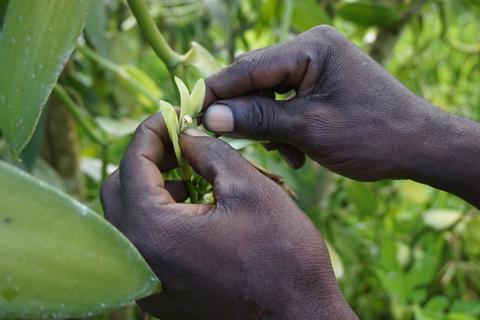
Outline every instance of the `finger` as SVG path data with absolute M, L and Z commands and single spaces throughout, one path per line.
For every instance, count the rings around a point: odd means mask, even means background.
M 121 198 L 121 190 L 118 170 L 115 170 L 105 181 L 102 186 L 100 193 L 100 199 L 104 212 L 104 217 L 120 230 L 121 228 L 121 224 L 124 213 L 123 204 Z M 176 202 L 184 202 L 188 197 L 188 193 L 184 181 L 177 181 L 167 180 L 165 183 L 165 188 L 172 196 Z
M 306 158 L 305 154 L 300 150 L 290 144 L 278 142 L 268 142 L 261 145 L 268 151 L 278 151 L 285 161 L 291 168 L 296 169 L 300 168 L 304 165 Z
M 215 197 L 217 200 L 238 198 L 239 200 L 246 193 L 254 193 L 260 187 L 265 184 L 265 180 L 269 180 L 262 175 L 245 159 L 235 150 L 221 140 L 207 136 L 199 130 L 190 128 L 180 135 L 180 144 L 183 154 L 194 170 L 202 176 L 208 181 L 213 184 Z
M 208 130 L 221 134 L 258 140 L 266 140 L 287 142 L 291 141 L 291 136 L 296 134 L 297 123 L 299 123 L 301 115 L 296 108 L 288 107 L 292 104 L 292 100 L 282 101 L 278 101 L 259 95 L 251 95 L 225 100 L 221 100 L 207 109 L 203 119 L 204 125 Z
M 162 158 L 160 165 L 159 163 L 159 168 L 161 172 L 167 172 L 177 167 L 178 167 L 178 165 L 174 150 L 172 145 L 169 139 L 168 140 L 168 144 L 164 146 L 164 153 L 163 160 Z
M 222 99 L 235 97 L 254 92 L 279 87 L 285 87 L 296 90 L 302 93 L 306 93 L 313 88 L 318 73 L 317 64 L 311 63 L 312 57 L 307 50 L 299 50 L 295 44 L 299 40 L 293 40 L 283 44 L 259 50 L 253 53 L 245 54 L 234 63 L 221 71 L 213 75 L 206 79 L 206 85 L 207 89 L 204 107 L 208 106 L 217 99 Z
M 165 123 L 161 113 L 157 113 L 144 121 L 137 129 L 121 161 L 120 168 L 120 177 L 121 193 L 125 208 L 129 212 L 143 212 L 146 205 L 147 206 L 175 203 L 174 199 L 166 189 L 162 175 L 158 167 L 164 158 L 165 146 L 164 142 L 168 140 L 168 135 Z
M 104 213 L 104 217 L 111 223 L 119 229 L 121 229 L 121 224 L 124 214 L 124 209 L 121 196 L 119 173 L 116 169 L 105 181 L 102 185 L 100 193 L 100 199 Z
M 287 164 L 292 168 L 294 169 L 298 169 L 302 167 L 305 163 L 306 158 L 305 153 L 302 152 L 302 151 L 295 147 L 289 144 L 285 143 L 280 143 L 278 147 L 278 150 L 280 154 L 284 159 Z

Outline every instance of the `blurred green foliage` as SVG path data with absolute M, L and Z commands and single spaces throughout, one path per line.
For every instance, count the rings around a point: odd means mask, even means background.
M 456 197 L 410 181 L 385 181 L 374 183 L 359 183 L 333 174 L 309 161 L 301 170 L 291 171 L 277 155 L 256 145 L 244 149 L 245 157 L 282 176 L 299 196 L 299 204 L 322 233 L 334 255 L 335 271 L 346 298 L 361 319 L 471 320 L 480 318 L 480 216 L 478 211 Z M 412 91 L 446 110 L 480 121 L 480 3 L 476 0 L 302 0 L 150 0 L 150 13 L 168 42 L 177 53 L 186 53 L 194 41 L 204 47 L 197 51 L 196 63 L 186 69 L 186 79 L 190 87 L 198 77 L 210 73 L 221 65 L 230 63 L 237 54 L 283 41 L 318 24 L 330 23 L 363 50 L 371 55 Z M 136 125 L 155 110 L 150 97 L 179 103 L 168 71 L 140 34 L 136 22 L 124 1 L 96 0 L 82 37 L 59 81 L 74 100 L 84 121 L 100 132 L 108 148 L 92 140 L 83 127 L 73 121 L 68 134 L 75 137 L 66 149 L 56 147 L 65 136 L 48 134 L 58 124 L 48 113 L 29 144 L 41 142 L 41 146 L 22 154 L 23 165 L 34 162 L 32 173 L 98 208 L 97 197 L 102 178 L 118 164 Z M 63 160 L 76 163 L 80 188 L 68 188 L 73 182 L 63 173 L 60 164 Z M 131 306 L 98 319 L 140 319 L 139 310 Z M 0 153 L 3 158 L 15 161 L 0 140 Z M 63 103 L 52 97 L 47 105 L 50 112 Z M 0 23 L 2 19 L 4 1 L 0 1 Z

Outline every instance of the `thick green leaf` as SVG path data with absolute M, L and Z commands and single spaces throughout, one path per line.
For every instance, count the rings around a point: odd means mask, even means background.
M 356 1 L 344 2 L 338 7 L 337 13 L 339 16 L 356 24 L 363 26 L 390 26 L 398 22 L 398 17 L 394 9 L 392 6 L 379 2 L 368 0 L 360 0 Z
M 92 0 L 84 0 L 72 1 L 58 0 L 38 1 L 16 0 L 9 3 L 4 27 L 0 41 L 0 109 L 2 113 L 0 120 L 0 127 L 13 152 L 18 154 L 27 144 L 33 133 L 44 105 L 58 77 L 74 48 L 76 39 L 82 30 Z
M 158 289 L 159 282 L 133 245 L 119 232 L 93 211 L 43 182 L 1 161 L 0 164 L 0 318 L 12 317 L 17 318 L 57 318 L 80 317 L 115 308 L 152 293 Z

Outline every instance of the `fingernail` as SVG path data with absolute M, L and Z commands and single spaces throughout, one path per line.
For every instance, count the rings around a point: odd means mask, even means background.
M 234 123 L 233 114 L 230 108 L 223 104 L 214 104 L 207 109 L 205 116 L 205 124 L 207 128 L 211 131 L 218 132 L 232 132 L 234 128 Z
M 184 135 L 195 137 L 207 136 L 209 135 L 196 128 L 188 128 L 183 131 L 183 134 L 186 134 Z

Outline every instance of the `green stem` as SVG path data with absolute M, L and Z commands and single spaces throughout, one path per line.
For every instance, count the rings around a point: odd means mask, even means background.
M 183 61 L 182 56 L 172 50 L 158 29 L 154 21 L 148 12 L 148 8 L 143 0 L 127 0 L 128 4 L 136 19 L 139 27 L 147 41 L 155 52 L 165 64 L 171 73 L 174 73 L 174 69 Z
M 282 42 L 286 40 L 288 33 L 290 27 L 293 9 L 293 4 L 292 0 L 285 0 L 285 3 L 281 27 L 279 40 Z
M 191 180 L 187 180 L 186 183 L 187 190 L 189 194 L 190 201 L 194 204 L 199 203 L 198 194 L 196 189 Z
M 101 173 L 102 181 L 103 181 L 107 178 L 108 174 L 109 153 L 109 145 L 107 144 L 101 146 L 101 154 L 102 164 Z
M 67 109 L 72 115 L 81 128 L 83 129 L 89 138 L 97 144 L 103 147 L 108 144 L 102 136 L 86 121 L 84 116 L 76 104 L 73 100 L 63 88 L 58 84 L 54 87 L 53 91 L 62 102 Z
M 86 46 L 80 46 L 76 48 L 80 52 L 103 68 L 113 73 L 126 82 L 131 85 L 134 90 L 139 92 L 151 101 L 155 106 L 158 102 L 159 98 L 152 95 L 148 89 L 140 82 L 131 76 L 122 66 L 118 65 L 111 61 L 103 57 L 91 49 Z

